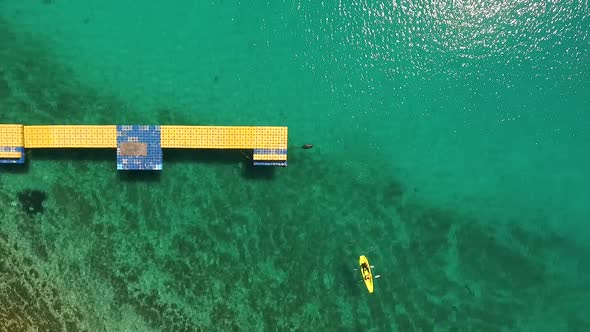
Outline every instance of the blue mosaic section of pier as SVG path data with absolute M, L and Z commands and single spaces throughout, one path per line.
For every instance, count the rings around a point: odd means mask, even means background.
M 160 126 L 154 125 L 117 125 L 117 170 L 162 170 L 162 162 L 161 135 Z M 137 143 L 143 143 L 147 144 L 147 156 L 125 156 L 121 154 L 121 144 L 126 142 Z

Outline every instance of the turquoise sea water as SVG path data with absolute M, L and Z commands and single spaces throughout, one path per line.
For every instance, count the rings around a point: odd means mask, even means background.
M 240 152 L 164 152 L 164 170 L 158 174 L 117 174 L 114 151 L 28 150 L 26 166 L 0 166 L 0 331 L 590 331 L 590 245 L 590 176 L 590 9 L 587 1 L 286 1 L 140 1 L 4 0 L 0 2 L 0 123 L 62 124 L 284 125 L 289 127 L 289 167 L 273 169 L 253 168 Z M 380 278 L 375 281 L 375 294 L 368 294 L 356 269 L 361 254 L 367 255 Z M 35 213 L 28 212 L 28 204 L 40 203 Z M 299 149 L 303 143 L 314 143 L 312 150 Z

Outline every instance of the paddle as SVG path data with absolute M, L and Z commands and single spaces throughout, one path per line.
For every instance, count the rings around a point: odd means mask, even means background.
M 371 265 L 370 268 L 372 269 L 376 266 Z M 359 269 L 353 269 L 353 271 L 359 271 Z

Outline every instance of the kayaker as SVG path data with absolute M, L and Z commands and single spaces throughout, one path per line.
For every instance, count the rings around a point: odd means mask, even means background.
M 362 270 L 364 271 L 368 271 L 368 265 L 366 263 L 362 263 L 361 266 Z

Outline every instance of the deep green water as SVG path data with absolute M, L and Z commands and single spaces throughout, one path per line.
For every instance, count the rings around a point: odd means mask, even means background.
M 590 177 L 590 6 L 587 1 L 314 1 L 140 1 L 0 1 L 0 123 L 43 124 L 150 124 L 289 125 L 289 167 L 273 169 L 253 168 L 239 152 L 165 152 L 163 172 L 134 175 L 117 174 L 114 151 L 28 151 L 26 166 L 0 165 L 0 331 L 577 331 L 590 331 L 590 245 Z M 367 293 L 355 269 L 360 254 L 368 255 L 378 275 L 374 294 Z M 19 194 L 31 189 L 43 192 L 42 211 L 28 214 Z M 299 149 L 303 143 L 314 143 L 312 150 Z

